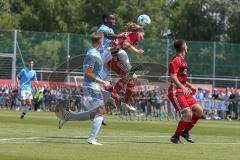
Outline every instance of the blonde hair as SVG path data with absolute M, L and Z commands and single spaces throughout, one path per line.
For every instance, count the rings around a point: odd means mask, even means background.
M 126 25 L 127 31 L 134 32 L 138 30 L 139 28 L 139 27 L 136 23 L 132 22 L 128 22 Z
M 91 39 L 93 44 L 99 43 L 100 41 L 103 37 L 104 36 L 103 33 L 99 32 L 93 32 L 91 35 Z

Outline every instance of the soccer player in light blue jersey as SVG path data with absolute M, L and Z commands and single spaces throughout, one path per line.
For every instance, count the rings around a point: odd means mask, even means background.
M 109 49 L 106 49 L 112 45 L 112 41 L 116 39 L 123 38 L 123 39 L 126 38 L 122 35 L 119 35 L 114 33 L 114 29 L 116 24 L 116 19 L 113 13 L 104 13 L 102 17 L 102 23 L 98 29 L 97 32 L 100 32 L 104 34 L 104 40 L 102 45 L 99 50 L 102 58 L 103 64 L 103 70 L 101 74 L 101 78 L 104 80 L 109 81 L 111 81 L 110 68 L 109 68 L 107 63 L 112 59 L 112 55 Z M 104 103 L 107 104 L 107 103 L 109 104 L 115 108 L 116 108 L 116 104 L 114 99 L 111 96 L 111 90 L 105 90 L 103 91 Z M 103 125 L 107 125 L 106 124 L 103 120 Z
M 37 77 L 36 73 L 33 69 L 34 64 L 34 60 L 30 59 L 28 61 L 28 67 L 24 67 L 18 74 L 16 80 L 16 85 L 18 89 L 19 94 L 22 102 L 23 110 L 22 114 L 21 114 L 20 118 L 23 119 L 25 115 L 26 115 L 30 108 L 32 101 L 33 97 L 31 87 L 31 81 L 37 81 Z
M 111 46 L 113 40 L 121 38 L 125 38 L 124 37 L 123 35 L 119 35 L 114 33 L 114 28 L 116 24 L 116 19 L 114 15 L 115 14 L 109 13 L 104 13 L 102 17 L 102 23 L 97 31 L 98 32 L 100 32 L 104 34 L 104 40 L 102 45 L 99 50 L 102 58 L 103 64 L 103 71 L 101 77 L 106 80 L 110 81 L 111 80 L 109 67 L 107 66 L 107 62 L 111 60 L 112 58 L 111 52 L 108 50 L 106 49 Z
M 114 55 L 115 57 L 114 59 L 116 59 L 116 54 L 123 58 L 120 59 L 125 59 L 126 56 L 120 52 L 117 52 L 123 47 L 117 46 L 115 46 L 113 40 L 122 41 L 123 41 L 127 38 L 126 35 L 127 34 L 114 34 L 114 30 L 111 28 L 115 26 L 115 24 L 116 24 L 114 15 L 110 13 L 108 13 L 103 15 L 103 23 L 98 30 L 98 32 L 100 32 L 104 33 L 104 42 L 100 50 L 101 55 L 104 65 L 102 75 L 102 79 L 106 80 L 111 81 L 110 73 L 112 68 L 109 67 L 109 62 L 111 62 L 113 58 Z M 113 87 L 111 90 L 103 92 L 104 100 L 105 104 L 107 103 L 112 105 L 112 106 L 116 107 L 116 105 L 115 101 L 111 95 L 113 95 L 112 92 L 114 89 Z M 130 110 L 132 111 L 136 111 L 136 109 L 130 105 L 126 103 L 123 103 L 125 108 Z M 122 67 L 123 65 L 120 64 L 120 62 L 116 62 L 118 63 L 117 65 Z M 124 62 L 124 64 L 126 63 L 128 62 Z
M 90 144 L 98 145 L 102 145 L 102 144 L 96 141 L 96 137 L 99 131 L 102 124 L 103 119 L 103 115 L 107 113 L 106 112 L 104 104 L 102 92 L 102 88 L 107 89 L 112 87 L 112 85 L 107 81 L 101 79 L 101 75 L 103 68 L 103 64 L 101 56 L 99 50 L 102 44 L 104 38 L 103 33 L 98 32 L 94 32 L 92 35 L 92 47 L 88 49 L 86 56 L 84 60 L 83 68 L 84 74 L 83 89 L 84 95 L 83 99 L 83 104 L 86 111 L 84 112 L 78 112 L 66 111 L 65 109 L 59 108 L 60 113 L 62 109 L 62 117 L 60 117 L 59 124 L 59 129 L 61 129 L 66 121 L 77 121 L 92 120 L 92 124 L 87 142 Z M 56 106 L 59 107 L 63 107 L 61 106 Z

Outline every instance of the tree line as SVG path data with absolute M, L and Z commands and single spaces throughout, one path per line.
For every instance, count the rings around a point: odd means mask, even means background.
M 131 21 L 135 21 L 138 15 L 142 14 L 146 14 L 150 16 L 152 20 L 152 24 L 146 30 L 146 36 L 153 38 L 162 38 L 170 30 L 176 37 L 180 37 L 187 40 L 196 41 L 217 41 L 240 42 L 240 34 L 238 34 L 240 26 L 239 22 L 240 18 L 240 1 L 236 0 L 151 0 L 66 0 L 0 0 L 0 29 L 16 29 L 46 32 L 65 32 L 83 34 L 89 34 L 97 29 L 97 28 L 101 22 L 101 15 L 105 12 L 114 12 L 117 16 L 117 25 L 116 30 L 120 31 L 124 30 L 126 22 Z

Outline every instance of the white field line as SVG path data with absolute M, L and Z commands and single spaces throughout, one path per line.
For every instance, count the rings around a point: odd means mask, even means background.
M 131 136 L 127 135 L 121 135 L 117 136 L 97 136 L 100 138 L 166 138 L 171 136 L 135 136 L 129 135 Z M 85 136 L 74 136 L 74 138 L 86 138 L 84 137 L 88 138 Z
M 156 136 L 148 135 L 150 136 L 132 135 L 120 135 L 116 136 L 112 135 L 114 136 L 97 136 L 100 138 L 169 138 L 172 136 L 170 135 Z M 51 137 L 14 137 L 12 138 L 3 138 L 1 139 L 0 137 L 0 141 L 4 141 L 17 140 L 25 140 L 38 139 L 42 139 L 46 138 L 51 139 Z M 200 136 L 202 137 L 206 137 L 213 138 L 211 137 L 218 138 L 231 138 L 231 136 Z M 87 138 L 87 136 L 73 136 L 73 138 Z M 240 136 L 234 136 L 234 138 L 239 138 L 240 140 Z M 199 137 L 197 134 L 195 137 Z M 64 137 L 66 138 L 70 138 L 71 137 Z M 60 138 L 65 138 L 63 137 L 59 137 Z M 55 137 L 55 138 L 59 138 L 57 137 Z
M 154 136 L 150 135 L 148 136 L 146 136 L 142 135 L 144 136 L 138 135 L 120 135 L 118 136 L 97 136 L 100 138 L 169 138 L 173 135 Z M 211 137 L 218 138 L 227 138 L 236 137 L 240 139 L 240 136 L 202 136 L 201 134 L 201 137 L 206 137 L 213 138 Z M 74 136 L 74 138 L 82 138 L 86 137 L 87 138 L 86 136 Z M 196 137 L 200 137 L 199 135 L 195 135 L 197 136 L 193 136 Z
M 240 143 L 193 143 L 195 144 L 190 143 L 187 143 L 183 144 L 178 144 L 181 145 L 240 145 Z M 12 142 L 14 141 L 2 141 L 4 142 L 0 142 L 0 144 L 36 144 L 43 143 L 45 142 L 40 142 L 36 141 L 32 142 L 26 141 Z M 103 144 L 144 144 L 144 142 L 140 143 L 142 142 L 127 142 L 111 141 L 112 142 L 104 141 L 106 142 L 102 141 L 100 142 Z M 153 141 L 155 142 L 151 142 L 156 144 L 158 144 L 156 143 L 167 145 L 176 145 L 169 142 Z M 80 144 L 88 144 L 86 143 L 79 143 Z M 78 144 L 78 143 L 74 143 L 74 144 Z
M 30 140 L 35 139 L 46 138 L 44 137 L 25 137 L 19 138 L 16 137 L 12 138 L 6 138 L 0 139 L 0 141 L 5 141 L 18 140 Z
M 200 143 L 196 142 L 198 143 L 190 143 L 178 144 L 181 145 L 240 145 L 240 143 L 235 142 L 237 143 Z M 121 142 L 115 141 L 117 142 L 112 141 L 110 142 L 104 141 L 106 142 L 102 141 L 104 142 L 101 141 L 101 143 L 106 144 L 141 144 L 141 142 L 135 142 L 137 143 L 133 142 Z M 159 141 L 155 141 L 151 143 L 167 144 L 169 144 L 174 145 L 174 144 L 166 142 Z M 143 144 L 145 143 L 143 142 L 142 142 Z
M 0 144 L 33 144 L 42 143 L 40 142 L 31 142 L 25 141 L 19 142 L 21 141 L 17 142 L 6 141 L 4 142 L 0 142 Z
M 51 139 L 51 137 L 15 137 L 13 138 L 4 138 L 0 139 L 0 144 L 33 144 L 42 143 L 42 142 L 36 140 L 44 139 Z M 97 136 L 100 138 L 140 138 L 142 139 L 140 140 L 135 142 L 119 141 L 100 141 L 104 144 L 141 144 L 141 142 L 142 140 L 144 144 L 144 139 L 141 138 L 169 138 L 171 136 L 143 136 L 125 135 L 120 135 L 118 136 Z M 221 142 L 215 142 L 217 143 L 211 142 L 201 142 L 192 144 L 194 145 L 240 145 L 240 143 L 239 141 L 234 143 L 230 142 L 229 143 Z M 153 141 L 149 143 L 151 143 L 168 144 L 168 142 L 162 141 Z M 221 137 L 226 137 L 231 138 L 227 136 L 203 136 L 206 137 L 216 137 L 214 138 Z M 88 138 L 85 136 L 72 136 L 75 138 Z M 37 141 L 32 142 L 28 140 L 35 140 Z M 68 138 L 70 137 L 66 137 L 64 138 Z M 190 144 L 186 143 L 184 144 L 188 144 L 188 145 Z M 59 138 L 58 137 L 55 137 L 55 138 Z M 60 138 L 62 138 L 63 137 L 59 137 Z M 169 143 L 170 144 L 171 144 L 170 142 Z

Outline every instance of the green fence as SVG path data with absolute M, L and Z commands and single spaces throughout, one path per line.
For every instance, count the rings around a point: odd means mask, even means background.
M 35 68 L 41 70 L 53 70 L 61 64 L 68 60 L 68 58 L 81 54 L 85 54 L 87 49 L 90 45 L 89 36 L 76 34 L 60 33 L 45 33 L 25 31 L 17 31 L 16 61 L 16 67 L 20 68 L 24 66 L 24 62 L 29 58 L 33 58 L 37 61 Z M 240 77 L 240 69 L 239 65 L 240 57 L 240 44 L 234 44 L 219 42 L 198 42 L 191 41 L 187 43 L 191 52 L 187 57 L 190 70 L 189 72 L 192 76 L 211 77 L 215 77 L 236 78 Z M 150 62 L 163 64 L 167 67 L 168 62 L 175 53 L 173 47 L 173 41 L 165 39 L 145 39 L 138 44 L 139 48 L 143 48 L 145 51 L 144 55 L 138 55 L 133 53 L 129 53 L 130 59 L 133 62 Z M 0 53 L 14 54 L 14 31 L 0 31 Z M 198 82 L 208 83 L 212 83 L 212 80 L 198 80 Z M 230 82 L 230 86 L 234 84 L 234 82 Z M 4 68 L 4 65 L 0 65 L 1 68 Z M 2 69 L 0 74 L 3 74 Z

